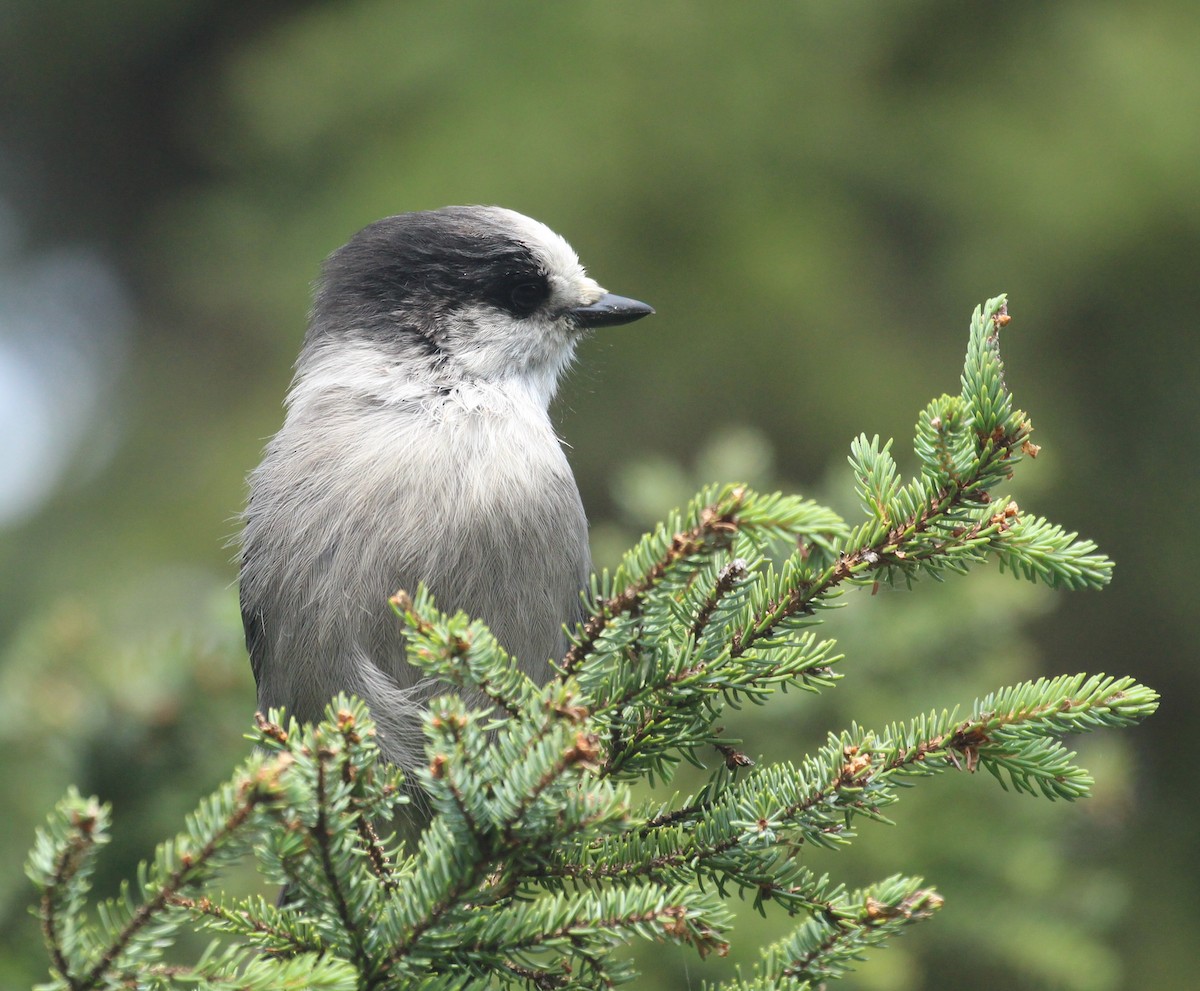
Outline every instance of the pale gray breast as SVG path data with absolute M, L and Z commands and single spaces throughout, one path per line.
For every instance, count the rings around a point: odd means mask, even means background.
M 420 683 L 420 672 L 405 662 L 401 628 L 387 601 L 393 592 L 425 582 L 444 611 L 462 610 L 485 621 L 527 672 L 542 681 L 548 672 L 547 660 L 561 656 L 566 646 L 562 626 L 580 616 L 579 594 L 590 569 L 585 516 L 571 471 L 543 412 L 542 422 L 440 421 L 419 432 L 398 430 L 393 420 L 355 416 L 345 430 L 337 417 L 296 417 L 277 435 L 252 479 L 244 542 L 242 595 L 248 642 L 258 681 L 260 707 L 284 704 L 301 719 L 315 719 L 331 696 L 344 689 L 363 696 L 392 740 L 415 731 L 415 713 L 435 686 Z M 384 747 L 391 759 L 407 762 L 397 747 Z

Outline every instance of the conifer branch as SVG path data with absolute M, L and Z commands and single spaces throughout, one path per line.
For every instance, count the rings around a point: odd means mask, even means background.
M 521 704 L 536 693 L 536 686 L 513 662 L 483 623 L 471 621 L 463 614 L 454 615 L 450 629 L 438 626 L 422 615 L 422 604 L 428 597 L 424 587 L 418 589 L 416 600 L 405 590 L 397 591 L 389 600 L 393 609 L 406 624 L 411 642 L 408 659 L 431 674 L 459 688 L 473 688 L 499 709 L 511 715 L 519 713 Z
M 195 856 L 182 853 L 180 866 L 167 877 L 153 897 L 142 904 L 77 987 L 82 990 L 98 987 L 119 956 L 128 946 L 138 932 L 150 924 L 175 895 L 200 881 L 222 842 L 230 837 L 247 822 L 256 805 L 265 797 L 250 781 L 243 785 L 243 800 L 233 811 L 222 828 Z
M 268 920 L 272 912 L 278 914 L 278 910 L 260 898 L 253 905 L 245 904 L 240 910 L 217 903 L 206 897 L 194 899 L 181 895 L 175 895 L 170 898 L 171 904 L 186 911 L 193 916 L 203 916 L 211 920 L 216 930 L 234 933 L 250 938 L 262 939 L 275 946 L 288 946 L 290 953 L 319 953 L 323 948 L 323 943 L 314 936 L 306 939 L 298 937 L 296 928 L 283 925 L 278 919 L 274 924 Z
M 744 501 L 745 488 L 736 487 L 725 490 L 718 499 L 705 505 L 693 514 L 697 521 L 686 529 L 675 532 L 663 552 L 637 579 L 630 582 L 617 594 L 595 604 L 590 618 L 584 622 L 563 659 L 560 670 L 564 676 L 571 676 L 608 625 L 615 617 L 636 611 L 639 603 L 663 578 L 672 566 L 709 548 L 729 546 L 739 526 L 737 514 Z M 639 548 L 626 557 L 635 559 Z M 644 537 L 643 546 L 651 540 Z
M 740 557 L 731 561 L 722 568 L 710 594 L 696 614 L 691 630 L 693 640 L 700 640 L 721 601 L 746 577 L 748 570 L 747 562 Z
M 316 784 L 317 816 L 311 834 L 318 852 L 325 882 L 329 889 L 338 918 L 344 931 L 350 938 L 355 964 L 361 973 L 366 971 L 367 958 L 364 951 L 359 924 L 351 912 L 337 871 L 334 865 L 330 846 L 331 832 L 327 819 L 327 804 L 326 785 L 327 761 L 334 755 L 326 750 L 319 750 L 316 768 Z
M 131 908 L 124 923 L 112 933 L 107 944 L 80 976 L 71 976 L 77 966 L 68 959 L 53 914 L 43 922 L 57 968 L 72 991 L 85 991 L 102 986 L 117 967 L 117 962 L 143 931 L 161 926 L 160 918 L 182 891 L 200 884 L 213 873 L 214 863 L 235 835 L 246 826 L 259 805 L 271 799 L 275 768 L 265 767 L 234 782 L 237 795 L 217 828 L 210 830 L 203 845 L 194 853 L 189 850 L 192 844 L 182 837 L 173 843 L 160 846 L 154 870 L 145 890 L 147 897 L 138 907 Z M 96 803 L 88 802 L 88 811 L 81 815 L 76 810 L 68 813 L 74 825 L 74 834 L 63 849 L 69 856 L 56 858 L 58 883 L 68 883 L 96 839 L 88 839 L 108 818 L 95 815 Z M 108 914 L 116 920 L 118 913 L 111 910 L 125 907 L 112 903 Z M 54 907 L 52 898 L 42 906 Z
M 798 918 L 796 930 L 765 951 L 753 977 L 721 985 L 730 991 L 812 987 L 842 975 L 859 955 L 940 909 L 941 898 L 918 879 L 895 876 L 856 892 L 801 865 L 805 845 L 845 848 L 862 820 L 885 823 L 904 786 L 939 772 L 988 770 L 1003 787 L 1070 801 L 1088 794 L 1092 780 L 1061 741 L 1067 734 L 1132 725 L 1154 712 L 1158 695 L 1128 678 L 1084 675 L 1035 680 L 986 695 L 965 715 L 934 711 L 872 732 L 853 724 L 795 763 L 749 760 L 718 724 L 725 705 L 767 702 L 781 689 L 825 690 L 840 680 L 833 640 L 816 635 L 828 609 L 848 586 L 943 577 L 993 560 L 1014 576 L 1062 588 L 1100 588 L 1113 566 L 1092 544 L 992 493 L 1022 459 L 1038 455 L 1029 418 L 1011 401 L 998 348 L 1008 310 L 999 296 L 972 317 L 960 393 L 935 398 L 918 416 L 914 444 L 919 474 L 905 482 L 888 441 L 860 436 L 849 454 L 863 517 L 851 526 L 813 501 L 736 486 L 710 487 L 639 542 L 614 572 L 597 575 L 587 600 L 590 616 L 576 629 L 555 679 L 540 687 L 524 675 L 481 622 L 440 612 L 426 588 L 394 596 L 415 665 L 491 707 L 478 711 L 452 695 L 437 699 L 425 719 L 427 765 L 415 772 L 434 815 L 419 841 L 380 837 L 375 828 L 405 805 L 399 771 L 380 764 L 372 722 L 362 702 L 336 698 L 318 726 L 282 725 L 278 712 L 258 717 L 254 740 L 263 751 L 197 811 L 139 875 L 138 892 L 101 905 L 99 926 L 86 918 L 86 896 L 97 849 L 107 840 L 107 809 L 71 792 L 39 834 L 27 871 L 41 890 L 39 912 L 56 988 L 83 991 L 143 980 L 244 991 L 373 989 L 610 988 L 635 976 L 614 948 L 632 939 L 669 940 L 706 955 L 728 947 L 730 893 Z M 290 887 L 286 911 L 259 898 L 228 904 L 207 892 L 221 868 L 252 851 L 266 877 Z M 663 804 L 634 806 L 626 782 L 668 780 L 679 761 L 709 759 L 721 757 L 698 794 Z M 163 962 L 162 953 L 186 924 L 220 937 L 193 965 Z
M 60 975 L 70 980 L 71 967 L 63 947 L 63 935 L 60 930 L 59 901 L 72 902 L 71 892 L 64 890 L 73 879 L 81 878 L 81 894 L 89 863 L 94 856 L 97 845 L 106 841 L 108 810 L 93 799 L 83 802 L 73 790 L 59 807 L 59 812 L 68 825 L 68 829 L 52 859 L 53 866 L 48 877 L 42 879 L 43 890 L 39 905 L 43 933 L 54 966 Z M 78 906 L 69 906 L 77 911 Z
M 817 913 L 794 934 L 764 951 L 760 971 L 761 977 L 781 979 L 793 987 L 793 982 L 818 982 L 842 976 L 867 947 L 881 944 L 907 926 L 930 917 L 943 906 L 943 899 L 933 890 L 920 887 L 921 879 L 895 876 L 869 888 L 841 896 L 825 912 Z M 721 986 L 728 991 L 735 991 L 744 986 L 740 982 Z

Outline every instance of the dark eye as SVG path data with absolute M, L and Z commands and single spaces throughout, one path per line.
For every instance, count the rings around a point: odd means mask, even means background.
M 535 311 L 549 297 L 549 286 L 544 278 L 526 278 L 515 282 L 509 287 L 508 296 L 512 311 L 519 315 L 527 315 Z

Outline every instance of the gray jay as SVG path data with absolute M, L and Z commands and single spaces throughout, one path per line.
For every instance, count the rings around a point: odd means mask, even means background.
M 362 230 L 326 260 L 286 404 L 286 420 L 250 477 L 242 543 L 240 594 L 244 626 L 262 711 L 278 705 L 303 722 L 317 719 L 337 691 L 351 692 L 366 701 L 377 723 L 383 756 L 408 770 L 422 754 L 421 713 L 436 687 L 406 662 L 400 623 L 389 608 L 389 595 L 424 582 L 445 611 L 462 610 L 485 621 L 526 672 L 542 681 L 567 647 L 563 627 L 579 618 L 590 562 L 586 519 L 573 475 L 547 409 L 579 338 L 592 328 L 624 324 L 654 312 L 643 303 L 606 292 L 590 278 L 565 240 L 533 219 L 497 207 L 450 207 L 384 218 Z

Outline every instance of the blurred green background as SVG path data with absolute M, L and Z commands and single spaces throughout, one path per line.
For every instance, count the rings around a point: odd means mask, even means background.
M 239 641 L 232 555 L 245 474 L 275 428 L 319 261 L 363 224 L 387 214 L 454 203 L 500 203 L 537 217 L 565 235 L 604 286 L 655 304 L 656 317 L 588 340 L 555 409 L 591 515 L 601 564 L 705 480 L 797 488 L 852 512 L 845 450 L 857 431 L 895 436 L 903 467 L 917 411 L 936 393 L 955 391 L 970 310 L 987 296 L 1009 292 L 1008 378 L 1044 449 L 1013 486 L 1020 504 L 1095 539 L 1119 562 L 1113 586 L 1101 594 L 1052 594 L 986 571 L 933 588 L 855 596 L 830 622 L 848 656 L 842 687 L 821 700 L 789 695 L 729 721 L 755 755 L 793 759 L 853 718 L 873 725 L 971 699 L 1020 678 L 1082 670 L 1132 674 L 1164 693 L 1161 712 L 1142 728 L 1078 741 L 1082 760 L 1100 779 L 1094 799 L 1070 807 L 1003 793 L 992 779 L 950 775 L 923 784 L 847 851 L 811 861 L 857 883 L 898 871 L 925 875 L 948 899 L 941 916 L 870 960 L 845 986 L 898 989 L 970 986 L 1094 991 L 1194 986 L 1198 847 L 1188 708 L 1197 691 L 1195 537 L 1185 526 L 1197 479 L 1200 217 L 1200 23 L 1193 0 L 980 4 L 447 3 L 118 0 L 104 4 L 6 0 L 0 8 L 0 809 L 0 988 L 28 986 L 46 967 L 20 866 L 36 825 L 70 782 L 115 802 L 116 835 L 97 885 L 107 893 L 243 755 L 254 687 Z M 702 962 L 672 950 L 642 953 L 647 987 L 677 988 L 726 975 L 789 922 L 746 913 L 730 959 Z

